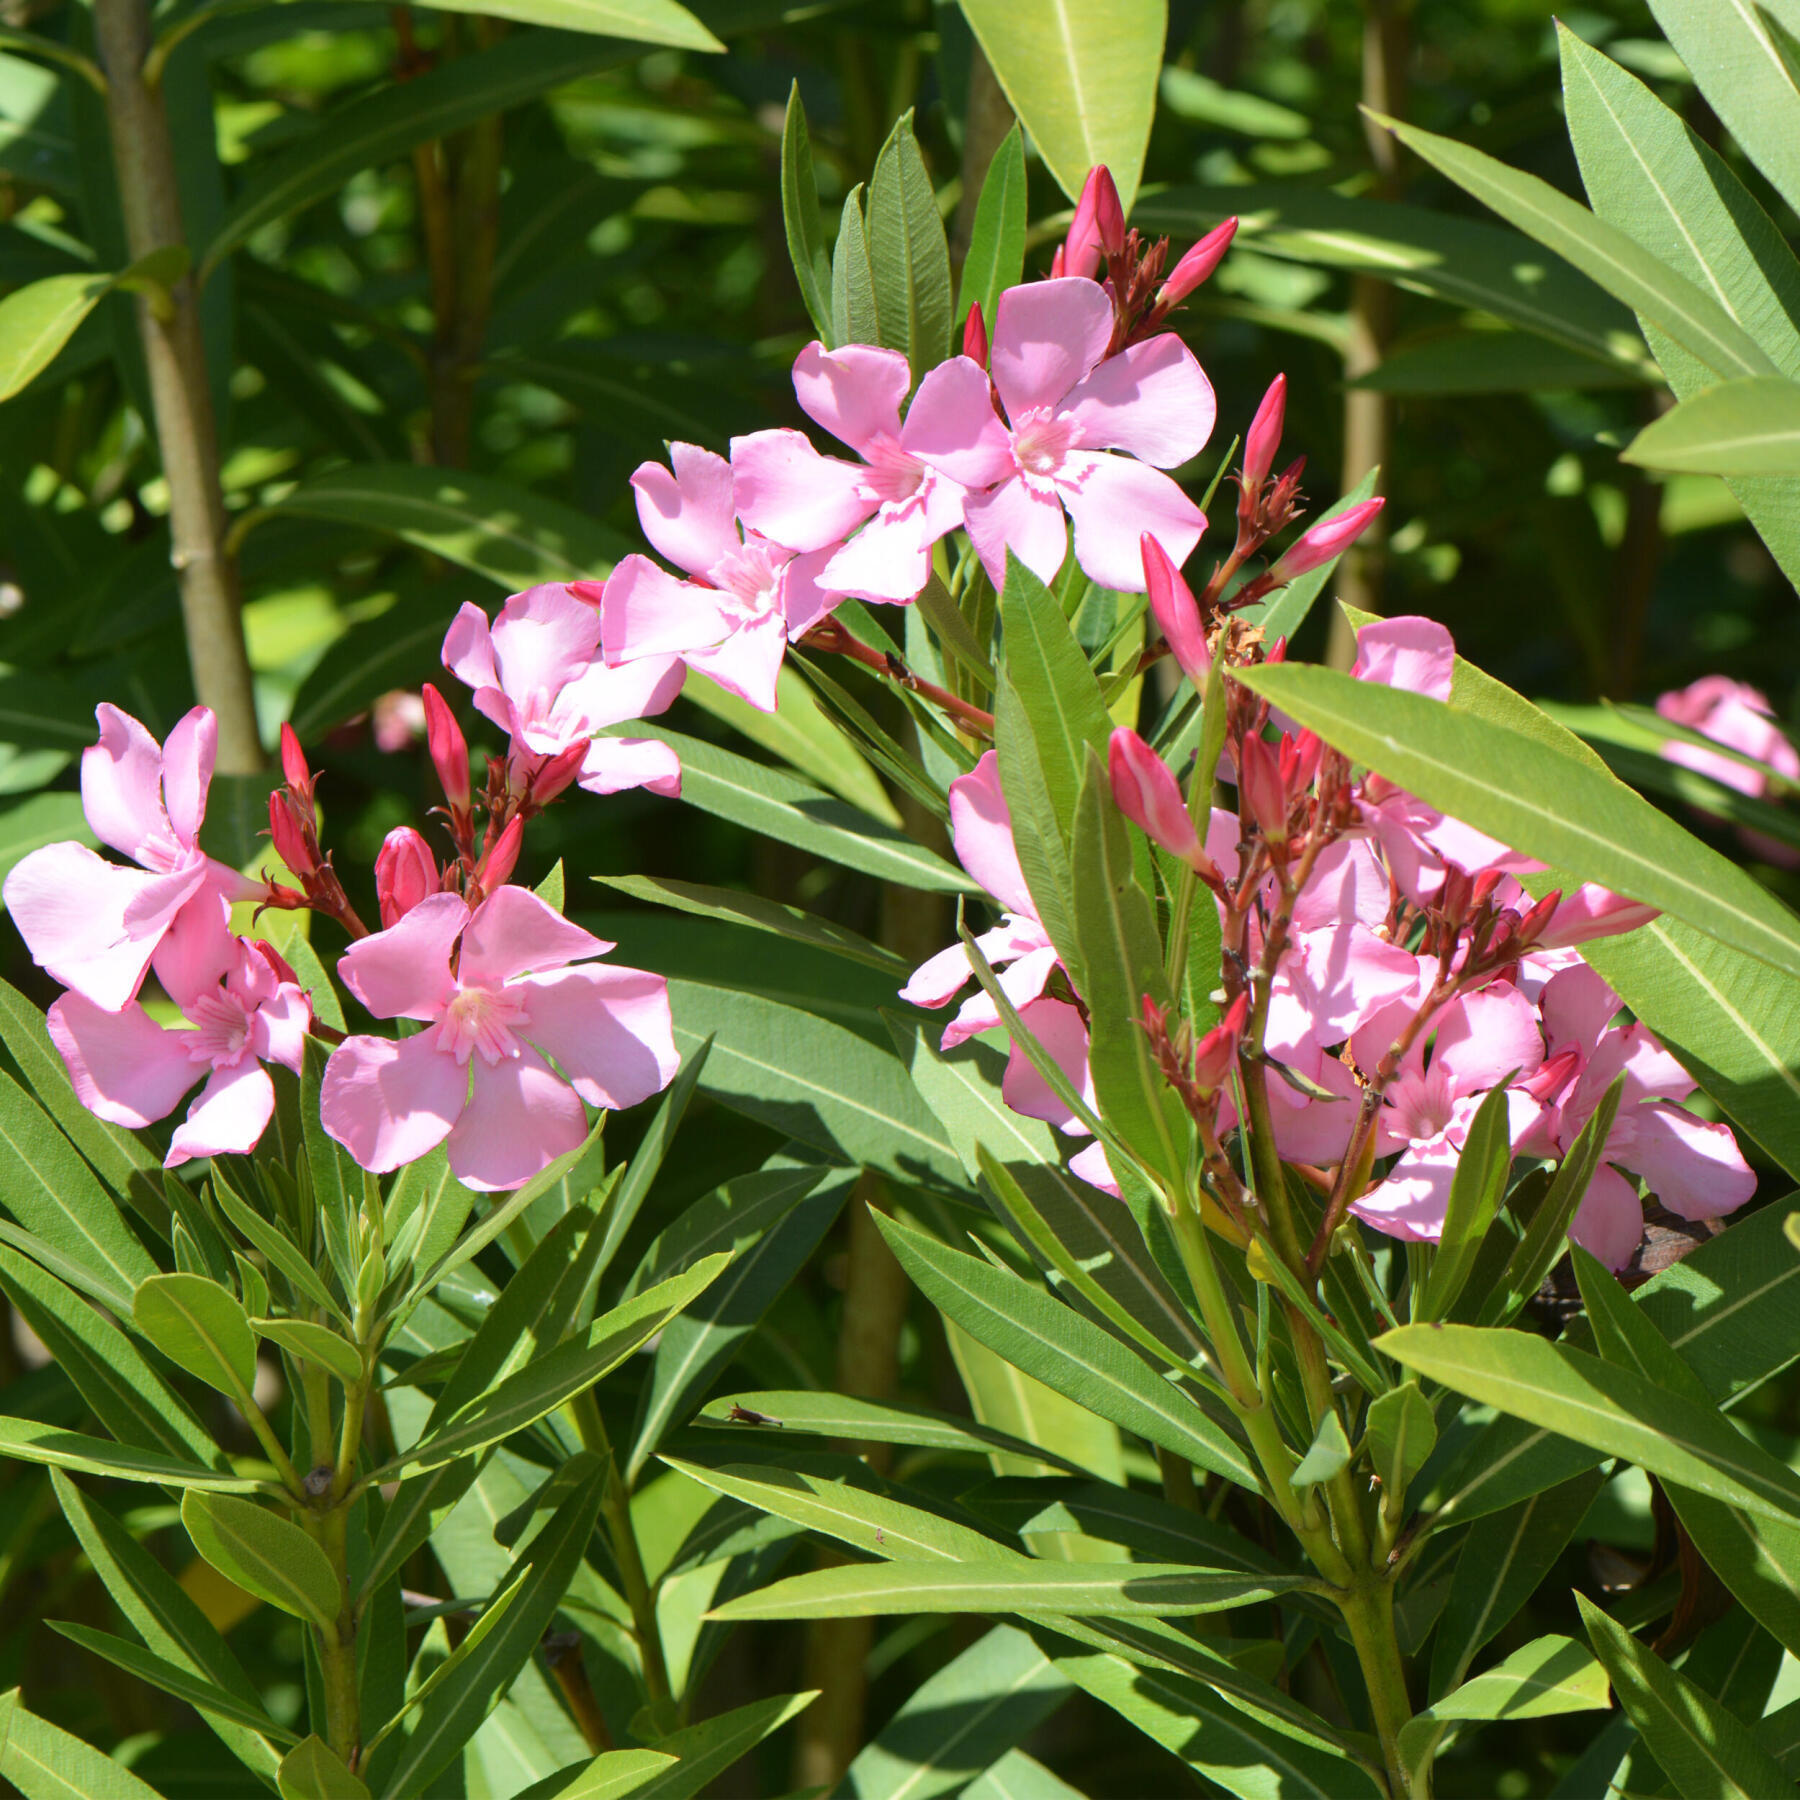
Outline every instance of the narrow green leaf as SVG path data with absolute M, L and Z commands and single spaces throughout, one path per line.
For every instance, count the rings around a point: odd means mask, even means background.
M 97 1748 L 28 1712 L 16 1687 L 0 1697 L 0 1778 L 10 1783 L 25 1800 L 161 1800 L 154 1789 L 120 1763 Z
M 1383 1484 L 1384 1496 L 1391 1506 L 1398 1507 L 1414 1477 L 1424 1465 L 1436 1443 L 1436 1420 L 1417 1383 L 1408 1381 L 1376 1398 L 1369 1407 L 1366 1428 L 1371 1452 Z
M 255 1384 L 256 1360 L 255 1339 L 241 1303 L 233 1295 L 202 1275 L 177 1273 L 155 1275 L 139 1284 L 132 1305 L 133 1318 L 144 1337 L 178 1366 L 232 1398 L 247 1398 Z
M 632 1749 L 607 1751 L 574 1768 L 562 1770 L 524 1790 L 514 1800 L 631 1800 L 652 1776 L 674 1768 L 679 1759 L 660 1751 Z
M 15 289 L 0 301 L 0 401 L 12 398 L 46 368 L 113 284 L 108 276 L 87 274 L 54 275 Z
M 808 127 L 797 81 L 791 85 L 784 122 L 781 153 L 781 188 L 786 239 L 802 300 L 820 338 L 835 348 L 831 312 L 831 267 L 823 230 Z
M 978 305 L 991 333 L 999 295 L 1022 280 L 1028 211 L 1027 177 L 1022 129 L 1016 122 L 993 153 L 979 196 L 967 253 L 963 262 L 953 327 L 966 318 L 972 305 Z
M 1008 100 L 1064 193 L 1074 200 L 1091 168 L 1104 163 L 1111 171 L 1128 214 L 1138 189 L 1156 99 L 1167 22 L 1165 0 L 1061 0 L 1052 8 L 1023 8 L 1006 0 L 963 0 L 963 10 Z
M 1351 1449 L 1334 1406 L 1327 1410 L 1321 1419 L 1311 1444 L 1290 1477 L 1290 1485 L 1302 1487 L 1315 1486 L 1332 1479 L 1349 1465 Z
M 312 1301 L 332 1312 L 347 1328 L 351 1323 L 348 1313 L 332 1294 L 304 1254 L 279 1225 L 265 1219 L 237 1194 L 214 1160 L 213 1194 L 226 1218 L 259 1253 L 288 1281 L 296 1300 Z M 412 1172 L 410 1168 L 400 1177 L 404 1183 Z
M 1622 454 L 1623 460 L 1653 469 L 1720 475 L 1793 477 L 1800 474 L 1800 385 L 1784 378 L 1762 377 L 1730 381 L 1695 394 L 1639 432 Z
M 863 215 L 863 186 L 859 183 L 846 195 L 833 254 L 831 290 L 834 343 L 878 343 L 882 341 L 876 289 Z
M 1439 1243 L 1414 1309 L 1414 1322 L 1427 1323 L 1447 1317 L 1466 1284 L 1477 1254 L 1503 1199 L 1512 1158 L 1505 1087 L 1493 1088 L 1477 1110 L 1454 1174 Z
M 915 383 L 948 354 L 952 289 L 947 241 L 931 182 L 913 134 L 911 111 L 900 116 L 877 158 L 868 192 L 867 233 L 882 344 L 901 351 L 907 358 Z
M 298 1526 L 258 1503 L 226 1496 L 187 1492 L 182 1501 L 182 1521 L 202 1558 L 245 1591 L 323 1630 L 335 1629 L 343 1598 L 331 1564 L 317 1542 Z
M 1624 1707 L 1651 1751 L 1685 1800 L 1754 1800 L 1786 1792 L 1792 1785 L 1747 1728 L 1716 1702 L 1668 1666 L 1579 1592 L 1576 1597 L 1586 1632 Z
M 312 1363 L 334 1375 L 347 1385 L 354 1385 L 364 1377 L 363 1358 L 355 1346 L 326 1326 L 313 1322 L 295 1319 L 255 1318 L 249 1321 L 254 1332 L 300 1359 Z
M 409 0 L 432 9 L 485 14 L 554 29 L 707 52 L 722 52 L 726 46 L 678 0 L 498 0 Z
M 31 1419 L 0 1417 L 0 1456 L 99 1476 L 220 1493 L 252 1493 L 266 1486 L 256 1478 L 224 1472 L 153 1451 L 59 1429 Z
M 369 1791 L 366 1785 L 352 1773 L 337 1754 L 314 1733 L 302 1741 L 283 1760 L 277 1773 L 277 1787 L 282 1800 L 368 1800 Z

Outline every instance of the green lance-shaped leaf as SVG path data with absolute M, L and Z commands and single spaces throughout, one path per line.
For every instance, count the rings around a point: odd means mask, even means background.
M 1750 876 L 1616 780 L 1540 742 L 1419 694 L 1362 683 L 1327 669 L 1283 666 L 1247 672 L 1243 681 L 1355 760 L 1366 763 L 1434 806 L 1542 860 L 1651 904 L 1787 974 L 1800 975 L 1800 922 Z
M 205 1713 L 265 1737 L 290 1744 L 296 1741 L 296 1734 L 273 1723 L 263 1709 L 126 1640 L 86 1626 L 60 1621 L 48 1621 L 51 1629 L 104 1660 Z
M 255 1249 L 287 1280 L 296 1300 L 309 1301 L 329 1310 L 347 1327 L 351 1324 L 349 1315 L 281 1225 L 264 1218 L 238 1195 L 215 1161 L 212 1192 L 226 1218 Z
M 1309 1447 L 1290 1477 L 1290 1485 L 1304 1487 L 1314 1486 L 1330 1481 L 1348 1466 L 1352 1450 L 1334 1406 L 1322 1416 Z
M 1584 1352 L 1519 1333 L 1454 1325 L 1405 1326 L 1378 1339 L 1376 1347 L 1405 1365 L 1472 1398 L 1599 1451 L 1633 1460 L 1651 1473 L 1780 1522 L 1800 1518 L 1800 1477 L 1744 1436 L 1718 1412 Z
M 831 1568 L 790 1578 L 714 1609 L 708 1616 L 723 1621 L 873 1616 L 949 1612 L 1008 1612 L 1042 1615 L 1144 1617 L 1189 1616 L 1256 1603 L 1307 1586 L 1309 1578 L 1258 1576 L 1158 1564 L 1024 1563 L 997 1560 L 985 1564 L 894 1562 Z
M 309 1321 L 280 1318 L 255 1318 L 249 1323 L 256 1334 L 299 1359 L 312 1363 L 332 1374 L 347 1385 L 352 1385 L 364 1378 L 363 1359 L 356 1346 L 324 1325 Z
M 864 187 L 859 183 L 846 195 L 833 252 L 831 289 L 833 337 L 835 343 L 881 343 L 881 323 L 863 209 Z
M 86 317 L 114 285 L 108 276 L 60 273 L 18 288 L 0 300 L 0 402 L 11 398 L 47 368 Z
M 162 1800 L 153 1788 L 110 1755 L 27 1711 L 17 1687 L 0 1696 L 0 1776 L 27 1800 Z
M 1026 233 L 1029 214 L 1023 131 L 1016 122 L 994 152 L 979 196 L 968 249 L 962 268 L 953 326 L 966 319 L 972 306 L 978 305 L 991 333 L 999 295 L 1022 280 Z
M 138 1283 L 157 1273 L 156 1267 L 76 1150 L 29 1096 L 11 1078 L 0 1073 L 0 1191 L 7 1209 L 25 1228 L 61 1254 L 83 1277 L 82 1288 L 119 1315 L 129 1315 Z
M 390 1459 L 367 1478 L 373 1483 L 435 1468 L 469 1455 L 526 1427 L 592 1384 L 635 1352 L 722 1272 L 730 1257 L 718 1254 L 601 1316 L 581 1335 L 515 1372 L 428 1438 Z
M 263 1490 L 268 1485 L 254 1477 L 221 1471 L 161 1453 L 61 1429 L 28 1418 L 0 1417 L 0 1456 L 103 1477 L 221 1493 L 249 1493 Z
M 963 10 L 1007 98 L 1064 193 L 1075 199 L 1091 167 L 1102 163 L 1112 171 L 1125 211 L 1130 212 L 1139 184 L 1155 105 L 1167 24 L 1165 0 L 1062 0 L 1054 7 L 1023 7 L 1010 0 L 962 0 Z
M 869 186 L 867 232 L 882 343 L 906 355 L 915 382 L 944 359 L 949 350 L 951 281 L 947 240 L 930 179 L 913 134 L 911 111 L 897 121 L 876 162 Z
M 1729 381 L 1692 396 L 1640 432 L 1622 454 L 1624 460 L 1652 469 L 1732 476 L 1800 476 L 1800 383 L 1774 376 Z
M 1446 1732 L 1462 1721 L 1511 1720 L 1606 1708 L 1609 1699 L 1606 1672 L 1585 1647 L 1568 1638 L 1551 1635 L 1532 1641 L 1411 1719 L 1402 1729 L 1398 1746 L 1409 1781 L 1422 1791 L 1432 1758 Z
M 645 1791 L 651 1778 L 663 1772 L 679 1773 L 677 1758 L 664 1752 L 640 1749 L 606 1751 L 575 1769 L 563 1769 L 523 1790 L 514 1800 L 629 1800 Z
M 1150 1441 L 1253 1490 L 1259 1479 L 1243 1448 L 1200 1409 L 1107 1332 L 1011 1272 L 950 1249 L 925 1234 L 884 1218 L 879 1227 L 903 1265 L 934 1304 L 999 1356 L 1073 1401 Z
M 339 1582 L 324 1551 L 304 1530 L 269 1509 L 247 1500 L 190 1491 L 183 1497 L 182 1520 L 201 1557 L 245 1591 L 323 1630 L 334 1629 L 343 1601 Z
M 1570 262 L 1607 291 L 1661 328 L 1722 379 L 1779 373 L 1770 357 L 1712 296 L 1637 244 L 1632 238 L 1537 177 L 1528 175 L 1465 145 L 1376 115 L 1408 148 L 1521 230 Z
M 1434 1415 L 1416 1382 L 1408 1381 L 1380 1396 L 1370 1404 L 1366 1426 L 1369 1446 L 1387 1498 L 1397 1508 L 1413 1478 L 1423 1467 L 1435 1445 L 1437 1436 Z
M 808 127 L 797 80 L 790 89 L 783 129 L 781 160 L 781 189 L 786 240 L 802 299 L 821 339 L 835 348 L 831 311 L 831 266 L 822 223 Z
M 202 1275 L 176 1273 L 152 1276 L 138 1286 L 131 1313 L 144 1337 L 172 1361 L 192 1375 L 233 1398 L 247 1397 L 254 1387 L 256 1368 L 255 1337 L 241 1303 L 229 1292 Z
M 1583 1625 L 1625 1711 L 1683 1800 L 1757 1800 L 1788 1792 L 1792 1785 L 1747 1727 L 1706 1694 L 1668 1666 L 1584 1596 L 1576 1594 Z
M 284 1757 L 277 1773 L 277 1788 L 282 1800 L 368 1800 L 369 1789 L 324 1741 L 315 1734 L 307 1737 Z
M 717 53 L 725 46 L 694 14 L 675 0 L 499 0 L 497 5 L 481 0 L 415 0 L 431 9 L 477 13 L 565 31 L 589 33 L 609 38 Z
M 1414 1309 L 1414 1321 L 1426 1323 L 1447 1317 L 1466 1283 L 1482 1243 L 1503 1199 L 1511 1161 L 1506 1091 L 1499 1086 L 1489 1093 L 1477 1111 L 1455 1171 L 1439 1243 Z

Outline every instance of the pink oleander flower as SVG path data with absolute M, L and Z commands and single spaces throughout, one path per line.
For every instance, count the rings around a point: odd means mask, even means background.
M 1367 1224 L 1391 1236 L 1414 1241 L 1437 1241 L 1443 1226 L 1452 1179 L 1480 1104 L 1488 1093 L 1506 1083 L 1509 1135 L 1515 1146 L 1522 1141 L 1538 1112 L 1530 1096 L 1516 1085 L 1537 1073 L 1546 1055 L 1535 1011 L 1522 992 L 1499 982 L 1450 1001 L 1406 1053 L 1377 1113 L 1376 1153 L 1402 1152 L 1390 1173 L 1352 1204 L 1351 1210 Z M 1412 1010 L 1405 1003 L 1369 1022 L 1352 1042 L 1359 1065 L 1373 1070 Z
M 26 856 L 11 870 L 4 884 L 4 900 L 37 965 L 97 1007 L 116 1012 L 135 997 L 158 946 L 188 908 L 256 897 L 261 888 L 205 854 L 197 844 L 216 752 L 217 724 L 210 710 L 197 706 L 172 729 L 162 748 L 140 722 L 108 703 L 96 708 L 101 739 L 82 753 L 81 784 L 85 817 L 100 841 L 138 865 L 124 869 L 76 843 L 51 844 Z
M 963 866 L 1003 909 L 1002 923 L 974 940 L 985 958 L 998 971 L 999 984 L 1015 1008 L 1022 1011 L 1041 996 L 1059 960 L 1038 917 L 1018 861 L 1008 807 L 1001 788 L 996 754 L 988 751 L 971 773 L 952 782 L 948 794 L 954 848 Z M 909 1003 L 931 1009 L 943 1008 L 974 976 L 966 946 L 958 942 L 922 963 L 898 994 Z M 966 1002 L 941 1037 L 945 1050 L 1002 1023 L 996 1005 L 983 989 Z
M 1064 512 L 1074 521 L 1076 560 L 1094 581 L 1113 590 L 1144 591 L 1140 536 L 1148 530 L 1179 565 L 1192 552 L 1206 519 L 1163 470 L 1197 455 L 1211 433 L 1216 411 L 1211 385 L 1180 339 L 1166 332 L 1107 357 L 1115 315 L 1106 289 L 1073 276 L 1007 289 L 997 303 L 990 360 L 992 384 L 1006 413 L 1004 422 L 994 411 L 988 372 L 967 357 L 952 357 L 925 376 L 907 417 L 910 450 L 966 487 L 963 521 L 995 586 L 1002 584 L 1008 549 L 1043 581 L 1053 577 L 1067 554 Z
M 82 1105 L 109 1122 L 137 1130 L 167 1116 L 197 1081 L 206 1083 L 173 1135 L 164 1165 L 173 1168 L 195 1157 L 248 1152 L 258 1143 L 275 1109 L 275 1091 L 264 1061 L 299 1072 L 312 1013 L 293 972 L 271 945 L 230 935 L 225 901 L 216 894 L 185 906 L 155 949 L 156 977 L 188 1023 L 174 1028 L 159 1025 L 135 999 L 116 1010 L 103 1009 L 78 992 L 65 993 L 50 1007 L 46 1023 Z
M 1760 769 L 1692 743 L 1672 739 L 1661 745 L 1661 755 L 1753 798 L 1767 798 L 1771 789 L 1770 774 L 1800 782 L 1800 753 L 1776 723 L 1767 697 L 1759 689 L 1723 676 L 1709 676 L 1657 698 L 1656 712 L 1768 767 Z M 1737 836 L 1754 853 L 1777 866 L 1796 867 L 1800 859 L 1793 847 L 1757 832 L 1741 828 Z
M 816 341 L 799 352 L 792 376 L 802 410 L 863 458 L 860 465 L 821 455 L 801 431 L 771 429 L 733 440 L 731 457 L 737 513 L 750 530 L 797 551 L 834 550 L 819 579 L 830 592 L 878 602 L 906 602 L 916 596 L 931 574 L 930 546 L 963 522 L 964 489 L 914 453 L 912 418 L 902 425 L 900 411 L 912 381 L 906 358 L 897 351 L 856 344 L 829 351 Z
M 1595 1174 L 1570 1229 L 1570 1236 L 1611 1269 L 1623 1268 L 1642 1241 L 1644 1227 L 1642 1204 L 1628 1174 L 1638 1176 L 1666 1209 L 1686 1219 L 1721 1218 L 1750 1200 L 1757 1184 L 1728 1125 L 1699 1119 L 1676 1103 L 1692 1095 L 1697 1084 L 1639 1021 L 1618 1025 L 1619 998 L 1595 972 L 1578 963 L 1553 974 L 1538 997 L 1550 1052 L 1537 1081 L 1525 1084 L 1541 1109 L 1518 1147 L 1528 1154 L 1563 1157 L 1615 1078 L 1625 1076 L 1620 1105 Z
M 440 893 L 421 901 L 393 927 L 353 943 L 338 965 L 346 985 L 376 1018 L 423 1020 L 427 1028 L 405 1039 L 353 1036 L 333 1050 L 320 1093 L 324 1128 L 365 1168 L 384 1173 L 416 1160 L 443 1141 L 456 1179 L 479 1191 L 515 1188 L 582 1142 L 588 1128 L 584 1106 L 626 1108 L 665 1088 L 677 1069 L 666 984 L 661 977 L 628 967 L 567 966 L 612 949 L 522 888 L 500 887 L 472 911 L 460 896 Z
M 820 580 L 834 550 L 830 545 L 801 554 L 752 530 L 739 533 L 731 464 L 698 446 L 677 442 L 670 446 L 673 470 L 647 461 L 632 476 L 641 526 L 654 547 L 692 578 L 680 581 L 640 554 L 624 557 L 605 583 L 599 610 L 605 663 L 612 668 L 648 657 L 675 657 L 760 710 L 775 711 L 777 679 L 788 643 L 824 618 L 838 599 Z
M 373 737 L 377 748 L 388 754 L 397 754 L 412 748 L 426 738 L 426 710 L 421 694 L 414 690 L 395 689 L 376 697 L 371 712 Z
M 1089 1066 L 1089 1033 L 1078 1007 L 1059 1000 L 1039 997 L 1020 1010 L 1020 1023 L 1033 1035 L 1092 1113 L 1098 1108 Z M 1041 1074 L 1017 1042 L 1010 1044 L 1008 1064 L 1002 1081 L 1002 1098 L 1012 1110 L 1049 1124 L 1067 1137 L 1090 1137 L 1089 1128 Z M 1071 1157 L 1068 1167 L 1079 1178 L 1117 1198 L 1121 1191 L 1099 1139 Z
M 478 605 L 464 603 L 446 635 L 442 653 L 445 666 L 474 691 L 475 708 L 510 735 L 509 785 L 521 795 L 543 787 L 549 766 L 567 754 L 577 784 L 591 793 L 608 794 L 641 785 L 662 796 L 679 796 L 681 771 L 676 751 L 659 740 L 598 736 L 604 728 L 664 711 L 680 692 L 687 671 L 678 655 L 645 655 L 613 669 L 600 660 L 601 611 L 562 584 L 543 584 L 509 597 L 492 623 Z M 541 790 L 533 796 L 540 803 L 554 796 Z M 585 752 L 577 761 L 572 752 L 584 744 Z

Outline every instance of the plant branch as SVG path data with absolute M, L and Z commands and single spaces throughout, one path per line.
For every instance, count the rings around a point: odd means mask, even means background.
M 849 655 L 853 660 L 938 705 L 960 725 L 971 732 L 990 739 L 994 733 L 995 716 L 943 688 L 916 675 L 896 657 L 882 653 L 857 638 L 835 619 L 826 618 L 807 631 L 798 641 L 807 648 Z

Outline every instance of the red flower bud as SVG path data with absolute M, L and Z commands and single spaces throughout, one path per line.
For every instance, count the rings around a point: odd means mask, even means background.
M 524 826 L 523 818 L 515 816 L 508 824 L 476 868 L 476 881 L 484 893 L 491 893 L 509 880 L 515 868 L 521 851 Z
M 1286 786 L 1282 778 L 1278 752 L 1259 736 L 1250 733 L 1242 741 L 1239 763 L 1239 787 L 1240 811 L 1248 816 L 1272 843 L 1284 842 L 1287 836 L 1289 806 Z
M 1563 895 L 1561 889 L 1553 889 L 1533 904 L 1521 919 L 1518 928 L 1518 936 L 1522 945 L 1530 945 L 1543 933 L 1562 901 Z
M 1277 375 L 1260 404 L 1246 435 L 1243 469 L 1243 489 L 1247 505 L 1259 491 L 1270 474 L 1283 431 L 1285 410 L 1285 375 Z
M 1196 600 L 1172 559 L 1153 535 L 1145 531 L 1139 539 L 1150 609 L 1180 668 L 1198 688 L 1204 684 L 1210 664 L 1205 633 Z
M 583 740 L 569 746 L 554 755 L 540 760 L 529 779 L 524 798 L 531 807 L 541 809 L 563 792 L 579 775 L 590 748 L 588 741 Z
M 980 304 L 976 302 L 971 304 L 965 323 L 963 339 L 963 353 L 985 369 L 989 359 L 989 340 Z
M 1336 559 L 1356 540 L 1382 510 L 1384 499 L 1376 497 L 1355 505 L 1336 517 L 1324 520 L 1310 529 L 1285 552 L 1271 573 L 1276 583 L 1285 582 Z
M 285 783 L 298 794 L 310 800 L 313 783 L 313 777 L 298 739 L 291 726 L 283 722 L 280 733 L 280 756 Z
M 1201 1038 L 1194 1051 L 1193 1078 L 1198 1087 L 1212 1091 L 1223 1085 L 1230 1073 L 1248 1017 L 1249 995 L 1247 991 L 1239 994 L 1226 1011 L 1218 1024 Z
M 583 579 L 566 584 L 571 595 L 582 602 L 597 606 L 602 602 L 605 588 L 604 582 Z
M 375 869 L 380 916 L 384 929 L 393 926 L 423 899 L 440 890 L 440 878 L 436 861 L 422 836 L 408 825 L 389 832 L 376 858 Z
M 1167 309 L 1177 305 L 1209 278 L 1223 258 L 1238 228 L 1238 219 L 1234 216 L 1226 220 L 1191 247 L 1171 271 L 1156 295 L 1157 306 Z
M 280 981 L 300 986 L 299 977 L 273 944 L 263 939 L 245 940 L 251 949 L 259 954 Z
M 270 835 L 276 854 L 288 870 L 304 882 L 315 872 L 316 860 L 308 842 L 304 823 L 298 815 L 296 802 L 286 790 L 276 789 L 269 795 Z
M 1207 877 L 1216 877 L 1217 872 L 1200 842 L 1175 778 L 1162 758 L 1135 732 L 1121 727 L 1113 732 L 1109 744 L 1109 772 L 1113 794 L 1120 811 L 1161 847 Z
M 1125 231 L 1122 204 L 1109 170 L 1103 165 L 1097 165 L 1089 171 L 1064 243 L 1061 274 L 1094 278 L 1104 257 L 1118 256 L 1124 249 Z
M 466 812 L 470 805 L 471 793 L 468 750 L 465 738 L 448 705 L 433 686 L 427 682 L 421 690 L 426 710 L 429 752 L 447 800 L 453 810 Z

